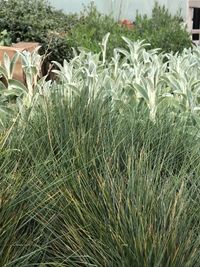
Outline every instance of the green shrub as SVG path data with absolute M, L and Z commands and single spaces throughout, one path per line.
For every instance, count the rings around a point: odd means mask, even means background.
M 111 16 L 104 15 L 98 12 L 94 4 L 90 4 L 92 5 L 87 6 L 81 14 L 80 18 L 77 24 L 72 27 L 67 39 L 69 45 L 75 48 L 82 47 L 94 52 L 100 52 L 100 45 L 101 41 L 105 34 L 109 32 L 110 36 L 108 45 L 107 50 L 107 54 L 110 58 L 113 54 L 113 49 L 117 47 L 123 47 L 124 43 L 121 37 L 125 36 L 132 40 L 135 39 L 135 34 L 134 30 L 130 30 L 123 26 L 119 25 L 119 23 L 114 20 Z
M 151 44 L 151 48 L 160 48 L 166 52 L 181 52 L 184 48 L 188 48 L 192 46 L 190 35 L 182 24 L 182 19 L 179 15 L 174 16 L 170 14 L 168 10 L 164 7 L 159 6 L 157 2 L 152 11 L 152 17 L 148 18 L 146 15 L 142 16 L 137 14 L 136 21 L 137 26 L 136 31 L 137 38 L 141 39 L 145 39 L 147 42 Z
M 189 34 L 181 24 L 182 20 L 180 16 L 172 16 L 166 8 L 160 6 L 156 3 L 153 9 L 151 19 L 146 16 L 137 15 L 135 23 L 136 25 L 133 29 L 129 29 L 124 26 L 121 26 L 110 16 L 103 15 L 99 13 L 93 4 L 87 7 L 81 15 L 79 22 L 73 26 L 67 38 L 69 46 L 72 46 L 76 48 L 83 47 L 94 52 L 99 52 L 100 48 L 99 44 L 106 33 L 110 31 L 110 35 L 107 53 L 109 57 L 113 57 L 113 49 L 117 47 L 124 47 L 125 45 L 121 37 L 124 36 L 132 40 L 143 39 L 152 45 L 148 48 L 160 48 L 166 52 L 181 52 L 183 49 L 191 46 L 191 39 Z
M 66 39 L 62 36 L 67 33 L 71 26 L 75 23 L 77 19 L 76 15 L 65 15 L 62 11 L 56 10 L 45 0 L 10 0 L 6 1 L 4 0 L 0 0 L 0 31 L 6 29 L 9 34 L 11 38 L 12 42 L 25 41 L 33 41 L 40 42 L 43 46 L 43 52 L 44 50 L 48 53 L 52 53 L 49 58 L 50 60 L 55 59 L 53 60 L 63 61 L 63 55 L 68 55 L 70 50 L 66 43 Z
M 181 51 L 186 47 L 191 47 L 191 42 L 190 37 L 185 28 L 180 25 L 181 18 L 178 16 L 172 16 L 167 9 L 156 4 L 152 12 L 152 17 L 138 15 L 136 18 L 136 27 L 129 29 L 124 26 L 120 26 L 111 16 L 101 15 L 93 4 L 89 4 L 80 15 L 67 15 L 60 11 L 55 9 L 45 0 L 7 0 L 0 0 L 0 31 L 7 30 L 12 42 L 25 41 L 34 41 L 39 42 L 43 45 L 43 49 L 48 55 L 49 61 L 54 60 L 62 63 L 64 58 L 69 60 L 73 57 L 72 48 L 83 47 L 94 52 L 99 52 L 101 48 L 99 44 L 106 33 L 110 31 L 110 36 L 107 53 L 110 59 L 113 55 L 113 49 L 117 47 L 124 47 L 125 45 L 121 37 L 124 36 L 132 40 L 144 39 L 151 44 L 150 48 L 156 48 L 158 47 L 167 52 L 174 51 L 174 52 Z

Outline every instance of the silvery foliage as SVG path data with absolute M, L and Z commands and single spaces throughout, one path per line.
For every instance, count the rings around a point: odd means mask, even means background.
M 0 120 L 1 124 L 4 124 L 2 119 L 3 115 L 8 115 L 12 114 L 13 109 L 17 109 L 19 114 L 21 118 L 27 117 L 30 118 L 39 102 L 41 98 L 48 94 L 51 86 L 51 81 L 46 81 L 46 77 L 40 78 L 40 73 L 43 57 L 39 55 L 38 51 L 39 47 L 31 53 L 27 51 L 19 52 L 15 53 L 14 57 L 11 60 L 8 55 L 4 53 L 4 64 L 0 64 L 0 76 L 4 82 L 0 81 Z M 24 77 L 25 84 L 13 78 L 16 65 L 18 61 L 22 61 L 22 66 Z M 8 102 L 10 98 L 16 98 L 16 105 L 12 105 Z
M 0 65 L 0 75 L 4 76 L 8 84 L 7 89 L 3 83 L 0 83 L 1 96 L 0 99 L 2 103 L 9 95 L 13 95 L 17 96 L 17 103 L 20 113 L 25 114 L 24 110 L 28 110 L 32 115 L 38 104 L 43 105 L 45 101 L 51 94 L 52 90 L 59 90 L 62 92 L 61 96 L 68 99 L 68 102 L 72 105 L 76 96 L 86 91 L 88 97 L 88 101 L 98 97 L 110 99 L 112 110 L 122 111 L 125 106 L 145 107 L 149 114 L 150 120 L 155 121 L 159 111 L 167 107 L 171 114 L 186 117 L 190 114 L 198 121 L 198 114 L 200 110 L 200 47 L 194 47 L 191 49 L 185 49 L 182 53 L 172 54 L 168 54 L 160 53 L 160 49 L 147 50 L 148 45 L 143 41 L 138 41 L 134 42 L 122 36 L 127 45 L 127 49 L 116 48 L 113 52 L 113 56 L 111 60 L 106 60 L 106 51 L 109 38 L 109 32 L 103 39 L 100 45 L 101 49 L 100 53 L 96 54 L 87 51 L 81 48 L 79 52 L 74 51 L 74 58 L 68 63 L 65 59 L 63 63 L 53 62 L 55 67 L 53 72 L 56 76 L 56 82 L 46 81 L 46 77 L 39 79 L 39 72 L 42 61 L 42 57 L 39 55 L 37 50 L 32 53 L 18 53 L 11 61 L 6 54 L 4 60 L 5 62 L 4 67 Z M 22 59 L 24 72 L 26 79 L 26 86 L 12 79 L 12 75 L 15 63 L 19 56 Z
M 117 107 L 120 109 L 125 105 L 145 105 L 149 112 L 150 119 L 155 122 L 158 111 L 165 107 L 169 107 L 172 113 L 180 114 L 184 115 L 189 113 L 197 116 L 200 109 L 199 99 L 200 101 L 200 48 L 185 49 L 182 54 L 168 54 L 160 53 L 160 49 L 146 50 L 148 45 L 142 41 L 133 42 L 123 36 L 123 38 L 127 45 L 128 49 L 116 48 L 113 53 L 112 61 L 106 61 L 106 48 L 109 35 L 106 35 L 103 41 L 102 52 L 98 54 L 94 54 L 83 50 L 69 62 L 65 61 L 63 65 L 54 62 L 58 68 L 55 72 L 65 89 L 64 93 L 73 103 L 73 97 L 78 94 L 87 87 L 89 97 L 88 100 L 97 96 L 106 97 L 111 96 L 113 110 Z

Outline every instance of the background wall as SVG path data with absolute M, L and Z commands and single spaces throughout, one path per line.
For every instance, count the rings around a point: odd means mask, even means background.
M 116 19 L 122 18 L 126 18 L 134 20 L 136 14 L 138 9 L 140 14 L 144 14 L 151 15 L 151 11 L 154 4 L 155 0 L 94 0 L 94 2 L 100 12 L 108 14 L 113 13 Z M 49 0 L 49 2 L 57 8 L 63 10 L 68 13 L 79 12 L 83 9 L 83 4 L 88 5 L 92 0 Z M 186 14 L 187 0 L 157 0 L 161 5 L 165 5 L 168 9 L 169 7 L 170 12 L 174 14 L 180 10 L 183 17 L 185 18 Z
M 69 13 L 80 12 L 80 10 L 82 10 L 84 5 L 89 5 L 92 1 L 92 0 L 48 0 L 50 3 L 59 9 L 63 9 L 65 12 Z M 112 9 L 112 0 L 93 0 L 93 1 L 95 4 L 98 8 L 99 11 L 103 13 L 110 13 Z M 125 1 L 123 0 L 122 0 L 123 2 Z

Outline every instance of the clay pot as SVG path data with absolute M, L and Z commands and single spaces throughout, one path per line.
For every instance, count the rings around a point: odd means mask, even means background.
M 13 44 L 13 45 L 8 47 L 6 46 L 0 46 L 0 61 L 3 66 L 4 62 L 4 55 L 5 53 L 12 59 L 15 54 L 18 50 L 20 52 L 27 51 L 31 52 L 40 45 L 38 44 L 40 43 L 30 42 L 18 42 L 20 43 Z M 23 74 L 22 64 L 20 59 L 18 59 L 15 66 L 13 75 L 13 79 L 15 79 L 24 83 L 25 83 L 24 72 Z
M 130 29 L 133 29 L 135 25 L 134 23 L 129 20 L 125 19 L 126 20 L 123 20 L 119 22 L 120 24 L 121 25 L 126 27 Z

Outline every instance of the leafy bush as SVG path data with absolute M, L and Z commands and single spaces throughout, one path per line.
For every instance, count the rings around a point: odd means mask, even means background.
M 150 44 L 151 44 L 151 48 L 160 48 L 166 52 L 181 52 L 185 48 L 189 48 L 192 44 L 190 35 L 182 24 L 183 19 L 179 15 L 174 16 L 170 14 L 168 10 L 164 7 L 160 6 L 156 3 L 152 11 L 152 17 L 148 18 L 146 15 L 142 16 L 137 14 L 136 21 L 137 26 L 136 29 L 136 34 L 137 38 L 145 40 Z
M 144 39 L 151 44 L 150 48 L 154 48 L 158 47 L 165 51 L 182 51 L 184 47 L 191 46 L 190 36 L 181 25 L 179 16 L 171 16 L 167 9 L 156 4 L 153 10 L 151 19 L 146 16 L 142 16 L 138 15 L 136 19 L 136 27 L 130 29 L 120 25 L 110 16 L 103 15 L 98 12 L 94 4 L 88 5 L 80 15 L 67 15 L 60 11 L 56 10 L 45 0 L 7 0 L 0 0 L 0 31 L 7 30 L 12 42 L 25 41 L 33 41 L 40 42 L 43 46 L 42 52 L 47 52 L 49 61 L 54 60 L 62 63 L 64 58 L 70 60 L 73 56 L 72 47 L 75 48 L 83 47 L 94 52 L 101 52 L 99 44 L 106 33 L 110 32 L 110 40 L 108 44 L 107 54 L 110 59 L 113 55 L 113 49 L 117 47 L 124 47 L 124 43 L 121 37 L 122 35 L 132 40 Z
M 99 44 L 106 33 L 110 31 L 110 40 L 108 44 L 108 49 L 107 53 L 110 58 L 113 56 L 113 49 L 117 47 L 125 47 L 121 36 L 124 36 L 132 40 L 138 40 L 136 39 L 145 40 L 152 45 L 148 48 L 161 48 L 162 51 L 169 52 L 171 51 L 176 52 L 181 52 L 185 48 L 191 47 L 191 39 L 189 34 L 181 24 L 182 20 L 180 16 L 172 16 L 166 8 L 160 6 L 156 3 L 153 9 L 151 19 L 146 16 L 137 15 L 134 28 L 130 29 L 120 25 L 110 16 L 103 15 L 99 13 L 93 4 L 87 7 L 81 15 L 78 23 L 74 25 L 67 37 L 68 44 L 76 48 L 81 47 L 87 48 L 89 50 L 95 52 L 99 52 L 100 50 Z
M 77 19 L 76 15 L 67 15 L 60 11 L 56 10 L 45 0 L 7 0 L 0 0 L 0 31 L 6 29 L 9 34 L 11 38 L 12 42 L 25 41 L 33 41 L 40 42 L 43 46 L 43 51 L 46 51 L 46 53 L 51 53 L 49 59 L 52 60 L 63 61 L 63 54 L 67 56 L 69 53 L 70 48 L 66 45 L 66 39 L 62 37 L 67 33 L 71 26 L 75 23 Z M 59 48 L 62 51 L 58 51 Z M 70 54 L 70 59 L 72 56 Z
M 135 34 L 133 30 L 130 30 L 125 27 L 120 25 L 110 16 L 103 15 L 98 12 L 94 4 L 90 4 L 92 5 L 87 6 L 81 14 L 78 23 L 73 26 L 67 37 L 68 44 L 73 47 L 76 48 L 80 47 L 88 49 L 89 51 L 98 52 L 101 50 L 100 45 L 101 41 L 105 34 L 109 32 L 110 36 L 108 45 L 107 50 L 107 55 L 111 58 L 113 54 L 113 49 L 117 47 L 121 47 L 125 45 L 121 37 L 122 35 L 127 37 L 130 39 L 134 39 Z

